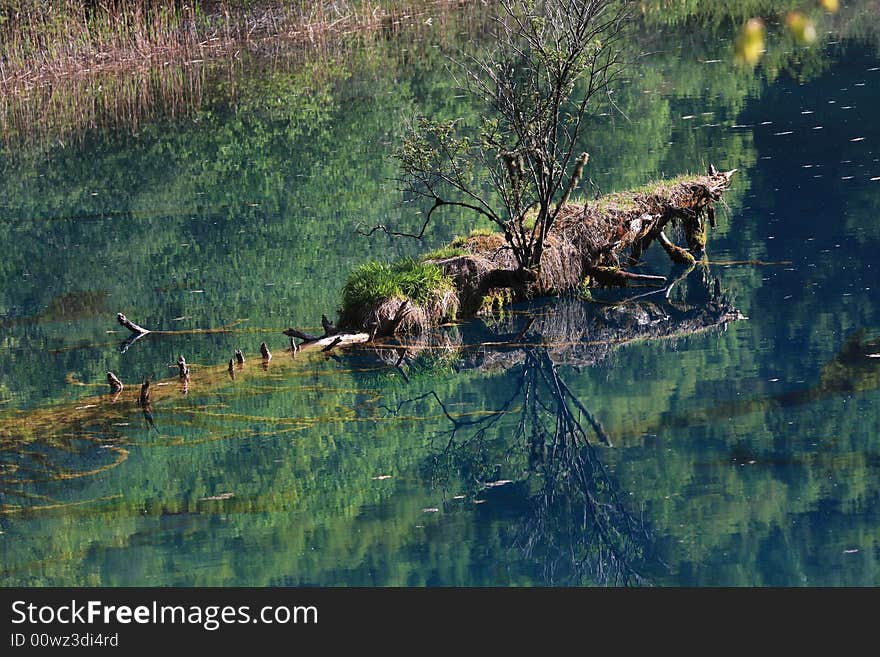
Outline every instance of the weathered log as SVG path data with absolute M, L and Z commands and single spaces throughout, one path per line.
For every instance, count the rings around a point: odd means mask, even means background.
M 428 260 L 440 267 L 452 285 L 453 291 L 441 286 L 425 301 L 410 300 L 403 328 L 416 333 L 446 320 L 451 308 L 457 317 L 468 317 L 485 311 L 486 297 L 497 295 L 501 303 L 583 290 L 586 278 L 597 284 L 619 286 L 634 282 L 663 282 L 665 278 L 633 273 L 619 269 L 622 254 L 630 253 L 630 262 L 637 261 L 654 240 L 658 240 L 673 261 L 690 266 L 696 262 L 695 254 L 705 250 L 708 229 L 714 222 L 714 203 L 720 199 L 736 170 L 720 172 L 712 166 L 707 174 L 660 182 L 635 190 L 608 194 L 594 201 L 564 203 L 544 242 L 539 266 L 530 270 L 522 268 L 504 233 L 478 234 L 452 242 L 455 255 Z M 388 298 L 372 300 L 367 304 L 343 308 L 336 326 L 341 330 L 366 331 L 379 336 L 394 335 L 401 327 L 396 314 L 404 300 L 396 293 Z M 664 231 L 668 225 L 681 225 L 693 253 L 673 243 Z
M 336 333 L 337 332 L 333 323 L 329 320 L 325 314 L 321 314 L 321 323 L 324 330 L 324 336 L 328 336 Z
M 150 330 L 142 327 L 129 320 L 123 313 L 117 313 L 117 319 L 119 324 L 126 328 L 133 333 L 140 335 L 150 333 Z
M 342 342 L 342 336 L 336 336 L 331 342 L 324 346 L 321 350 L 323 352 L 329 352 L 337 346 Z
M 282 331 L 282 333 L 292 338 L 298 338 L 305 343 L 317 342 L 320 338 L 319 337 L 292 327 Z
M 145 409 L 149 407 L 150 403 L 150 381 L 148 377 L 144 381 L 141 387 L 139 397 L 139 404 Z
M 597 266 L 589 269 L 589 275 L 593 278 L 600 284 L 604 286 L 626 286 L 628 282 L 635 281 L 642 281 L 656 283 L 664 283 L 667 277 L 655 275 L 641 274 L 626 271 L 618 267 L 602 266 Z
M 117 393 L 123 390 L 124 386 L 120 379 L 112 372 L 108 370 L 107 375 L 107 381 L 111 388 L 111 392 Z

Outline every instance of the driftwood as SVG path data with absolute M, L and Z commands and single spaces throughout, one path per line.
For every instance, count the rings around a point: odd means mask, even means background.
M 138 325 L 131 321 L 122 313 L 117 313 L 117 319 L 120 325 L 121 325 L 136 335 L 143 335 L 151 332 L 151 331 Z
M 112 372 L 108 370 L 107 375 L 107 381 L 111 388 L 111 392 L 117 393 L 123 390 L 124 386 L 121 380 Z

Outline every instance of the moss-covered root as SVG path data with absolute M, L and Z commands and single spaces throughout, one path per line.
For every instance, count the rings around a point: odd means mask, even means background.
M 708 224 L 702 212 L 698 212 L 692 217 L 687 218 L 683 223 L 685 235 L 690 251 L 694 253 L 700 253 L 704 251 L 707 243 L 708 235 Z M 711 211 L 710 215 L 714 217 L 714 211 Z
M 658 235 L 658 241 L 673 261 L 680 264 L 691 265 L 695 264 L 696 260 L 695 256 L 687 250 L 680 247 L 675 244 L 667 237 L 663 231 L 660 231 Z

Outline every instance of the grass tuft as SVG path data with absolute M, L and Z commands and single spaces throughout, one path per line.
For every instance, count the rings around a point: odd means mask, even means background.
M 343 314 L 348 310 L 366 307 L 384 300 L 398 297 L 407 298 L 420 305 L 427 303 L 431 298 L 454 289 L 453 283 L 436 264 L 418 261 L 408 258 L 391 264 L 374 261 L 368 262 L 356 269 L 350 276 L 343 289 Z

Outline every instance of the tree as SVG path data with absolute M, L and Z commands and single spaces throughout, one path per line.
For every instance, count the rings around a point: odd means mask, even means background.
M 605 93 L 622 68 L 620 43 L 624 35 L 630 4 L 629 0 L 499 0 L 501 10 L 494 20 L 493 48 L 475 56 L 452 60 L 461 88 L 486 104 L 488 113 L 479 126 L 466 126 L 463 121 L 439 121 L 424 117 L 418 119 L 404 141 L 399 153 L 404 192 L 430 202 L 420 234 L 411 237 L 421 237 L 438 208 L 463 207 L 493 222 L 501 229 L 522 273 L 534 273 L 539 267 L 547 238 L 561 210 L 580 181 L 589 155 L 579 151 L 579 140 L 598 94 Z M 378 226 L 390 234 L 407 235 Z

